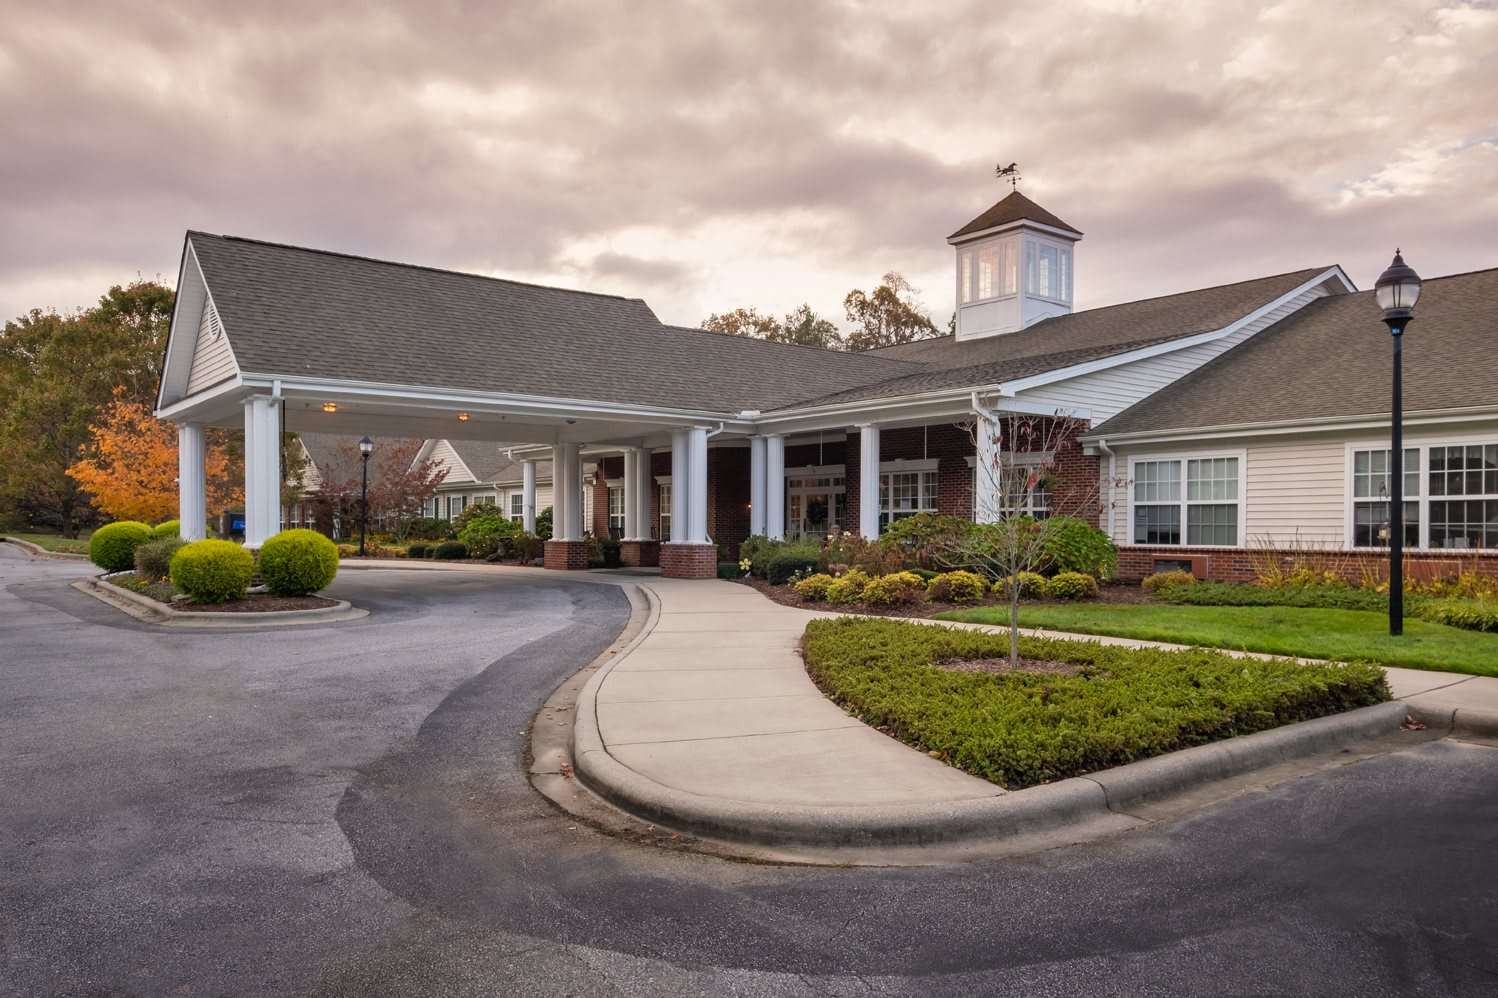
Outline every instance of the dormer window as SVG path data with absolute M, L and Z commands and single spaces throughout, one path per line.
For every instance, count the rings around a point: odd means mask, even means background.
M 1026 293 L 1032 295 L 1069 303 L 1072 296 L 1071 263 L 1071 249 L 1033 240 L 1026 240 Z

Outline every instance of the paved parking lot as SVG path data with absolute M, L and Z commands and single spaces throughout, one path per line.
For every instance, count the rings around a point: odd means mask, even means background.
M 136 623 L 68 587 L 85 566 L 27 561 L 0 545 L 0 977 L 0 995 L 914 995 L 1491 994 L 1498 977 L 1498 749 L 1444 740 L 1304 779 L 1132 835 L 1026 857 L 960 867 L 844 870 L 746 865 L 610 839 L 553 810 L 523 778 L 527 722 L 551 689 L 613 639 L 629 610 L 618 589 L 544 575 L 512 581 L 477 572 L 346 572 L 333 591 L 376 612 L 363 622 L 271 632 L 178 633 Z

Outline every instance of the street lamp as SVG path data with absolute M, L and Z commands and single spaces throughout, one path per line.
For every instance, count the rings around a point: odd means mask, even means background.
M 1419 297 L 1422 283 L 1418 274 L 1403 261 L 1397 248 L 1393 261 L 1375 283 L 1375 296 L 1393 340 L 1392 445 L 1389 468 L 1390 494 L 1389 520 L 1390 526 L 1390 577 L 1389 634 L 1400 637 L 1403 629 L 1403 576 L 1402 567 L 1404 536 L 1404 459 L 1402 437 L 1402 335 L 1412 318 L 1412 310 Z
M 372 451 L 374 444 L 371 438 L 366 435 L 359 441 L 359 447 L 362 457 L 361 504 L 360 538 L 359 555 L 362 559 L 365 555 L 365 545 L 368 514 L 367 491 L 369 457 Z

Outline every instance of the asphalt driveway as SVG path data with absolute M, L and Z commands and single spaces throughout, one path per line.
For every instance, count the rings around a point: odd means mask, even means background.
M 179 633 L 136 623 L 68 587 L 84 567 L 26 560 L 0 544 L 0 995 L 920 995 L 1491 994 L 1498 983 L 1498 748 L 1440 741 L 1297 781 L 1132 835 L 1002 862 L 919 870 L 819 869 L 744 865 L 607 838 L 555 811 L 524 780 L 525 727 L 548 691 L 613 639 L 629 610 L 617 589 L 545 575 L 511 581 L 480 573 L 345 572 L 333 592 L 375 612 L 367 620 L 275 632 Z

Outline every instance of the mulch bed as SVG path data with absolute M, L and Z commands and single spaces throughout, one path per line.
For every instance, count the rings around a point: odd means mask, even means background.
M 900 606 L 882 606 L 859 604 L 844 605 L 804 600 L 788 586 L 773 586 L 757 576 L 732 580 L 754 589 L 772 601 L 785 606 L 809 609 L 843 610 L 852 613 L 904 618 L 929 618 L 940 612 L 986 606 L 1008 606 L 1008 601 L 991 596 L 982 601 L 965 603 L 929 602 Z M 1080 602 L 1111 604 L 1145 604 L 1157 602 L 1136 584 L 1103 584 L 1097 599 L 1087 601 L 1023 600 L 1023 605 L 1076 605 Z
M 188 601 L 177 601 L 170 604 L 172 609 L 184 612 L 214 612 L 251 613 L 318 609 L 337 605 L 338 601 L 321 596 L 283 597 L 266 594 L 258 594 L 220 604 L 199 604 Z

